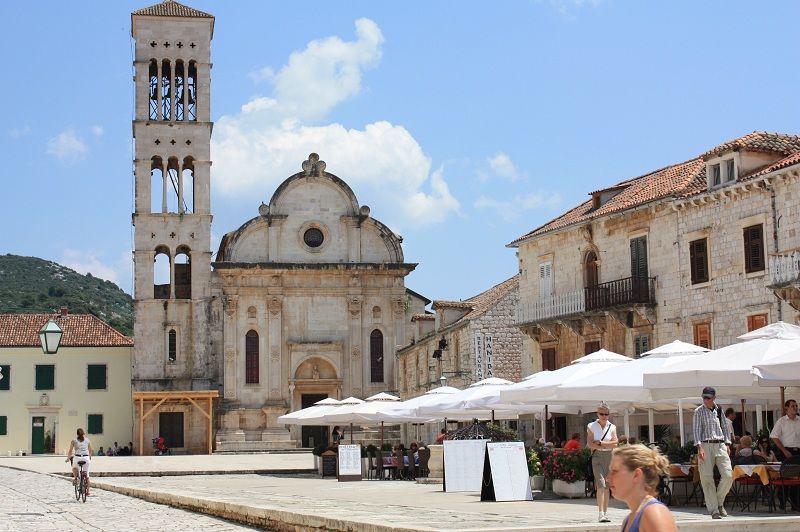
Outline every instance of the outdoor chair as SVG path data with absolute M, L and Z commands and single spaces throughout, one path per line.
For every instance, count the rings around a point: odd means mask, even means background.
M 771 480 L 770 485 L 772 488 L 772 496 L 770 500 L 774 509 L 775 500 L 775 496 L 779 494 L 778 505 L 787 513 L 787 501 L 797 509 L 797 499 L 800 492 L 800 457 L 791 457 L 782 462 L 779 472 L 779 477 Z
M 376 460 L 376 455 L 373 451 L 369 450 L 366 452 L 367 462 L 367 479 L 370 480 L 377 477 L 378 468 L 378 464 L 379 460 Z
M 734 497 L 734 506 L 741 504 L 742 511 L 747 511 L 754 502 L 757 504 L 759 494 L 763 494 L 763 490 L 764 486 L 759 477 L 755 476 L 744 476 L 735 479 L 731 492 Z M 732 467 L 739 465 L 751 465 L 766 464 L 766 460 L 762 457 L 755 455 L 749 456 L 736 456 L 732 461 Z M 748 487 L 753 488 L 748 491 Z
M 384 480 L 393 477 L 395 469 L 394 465 L 388 465 L 391 461 L 392 456 L 391 452 L 387 451 L 380 451 L 377 461 L 377 466 L 378 478 Z
M 418 449 L 419 463 L 419 477 L 428 477 L 429 473 L 428 465 L 430 457 L 430 449 L 424 448 Z

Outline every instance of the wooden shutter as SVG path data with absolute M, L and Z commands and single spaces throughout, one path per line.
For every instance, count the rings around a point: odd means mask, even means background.
M 540 297 L 549 297 L 552 293 L 552 262 L 539 263 L 539 287 Z
M 259 384 L 259 336 L 257 332 L 253 330 L 246 332 L 245 346 L 246 384 Z
M 631 274 L 631 277 L 648 277 L 647 247 L 647 243 L 646 236 L 643 236 L 630 240 Z
M 548 370 L 552 371 L 556 370 L 556 348 L 542 348 L 542 370 Z
M 699 323 L 694 325 L 694 344 L 703 347 L 711 349 L 711 323 Z
M 768 321 L 767 314 L 760 314 L 756 315 L 747 316 L 747 331 L 749 332 L 763 327 L 767 325 Z
M 0 416 L 0 435 L 7 435 L 7 416 Z
M 704 238 L 690 242 L 690 257 L 691 279 L 692 285 L 709 281 L 708 268 L 707 245 L 707 239 Z
M 745 268 L 746 274 L 765 270 L 763 231 L 762 224 L 756 225 L 744 228 L 743 232 L 744 248 Z
M 90 364 L 88 367 L 87 388 L 90 390 L 104 390 L 107 386 L 107 366 L 104 364 Z
M 89 414 L 88 419 L 87 430 L 88 434 L 103 434 L 103 414 Z
M 649 344 L 649 335 L 638 335 L 634 337 L 635 349 L 635 354 L 637 358 L 643 353 L 650 349 Z
M 177 335 L 175 330 L 171 329 L 168 333 L 168 360 L 172 362 L 176 361 L 177 355 Z
M 54 365 L 36 365 L 35 370 L 35 390 L 54 390 Z
M 2 379 L 0 379 L 0 390 L 10 390 L 10 377 L 11 377 L 10 373 L 11 365 L 0 365 L 0 374 L 2 374 Z

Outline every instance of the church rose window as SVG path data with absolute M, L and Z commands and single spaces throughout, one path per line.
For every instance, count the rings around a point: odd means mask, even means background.
M 312 248 L 316 248 L 322 245 L 324 238 L 324 236 L 321 230 L 317 228 L 311 228 L 306 230 L 303 237 L 304 241 L 307 246 Z

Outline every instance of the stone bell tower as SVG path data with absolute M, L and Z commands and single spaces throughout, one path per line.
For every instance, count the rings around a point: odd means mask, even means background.
M 133 123 L 135 150 L 134 260 L 135 264 L 134 389 L 140 391 L 185 390 L 217 390 L 219 379 L 209 339 L 211 258 L 210 235 L 212 217 L 210 207 L 210 145 L 212 126 L 210 119 L 210 48 L 214 26 L 213 16 L 173 1 L 167 1 L 132 12 L 132 36 L 135 41 L 135 116 Z

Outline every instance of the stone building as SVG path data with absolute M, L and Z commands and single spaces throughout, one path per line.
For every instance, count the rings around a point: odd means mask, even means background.
M 530 358 L 523 357 L 523 342 L 530 342 L 516 325 L 516 312 L 518 300 L 519 276 L 516 275 L 478 295 L 462 301 L 433 301 L 432 308 L 435 313 L 424 313 L 414 314 L 411 319 L 416 325 L 411 343 L 397 351 L 400 398 L 407 399 L 415 397 L 443 384 L 463 389 L 473 383 L 492 376 L 507 379 L 515 382 L 531 372 Z
M 213 262 L 210 244 L 212 214 L 210 199 L 210 71 L 213 16 L 168 0 L 132 13 L 132 33 L 135 40 L 136 115 L 133 126 L 136 145 L 135 178 L 135 305 L 134 398 L 138 398 L 136 424 L 144 438 L 167 434 L 186 452 L 207 452 L 206 442 L 212 431 L 219 451 L 255 450 L 308 444 L 328 437 L 323 428 L 285 429 L 275 418 L 327 397 L 365 396 L 396 388 L 394 346 L 407 344 L 412 312 L 421 312 L 428 301 L 404 287 L 404 279 L 417 265 L 404 262 L 401 238 L 376 219 L 342 179 L 326 171 L 326 164 L 313 152 L 301 165 L 302 171 L 285 179 L 267 203 L 252 206 L 254 217 L 223 237 Z M 221 398 L 213 413 L 210 406 L 217 393 Z M 143 418 L 141 412 L 155 407 L 154 415 Z M 159 259 L 166 274 L 159 280 Z
M 590 199 L 507 245 L 519 248 L 520 280 L 520 304 L 517 325 L 533 340 L 535 369 L 555 369 L 599 348 L 635 356 L 653 347 L 677 339 L 715 348 L 733 343 L 738 335 L 777 320 L 797 322 L 797 252 L 800 242 L 800 210 L 797 206 L 800 136 L 755 132 L 715 147 L 702 155 L 591 193 Z

